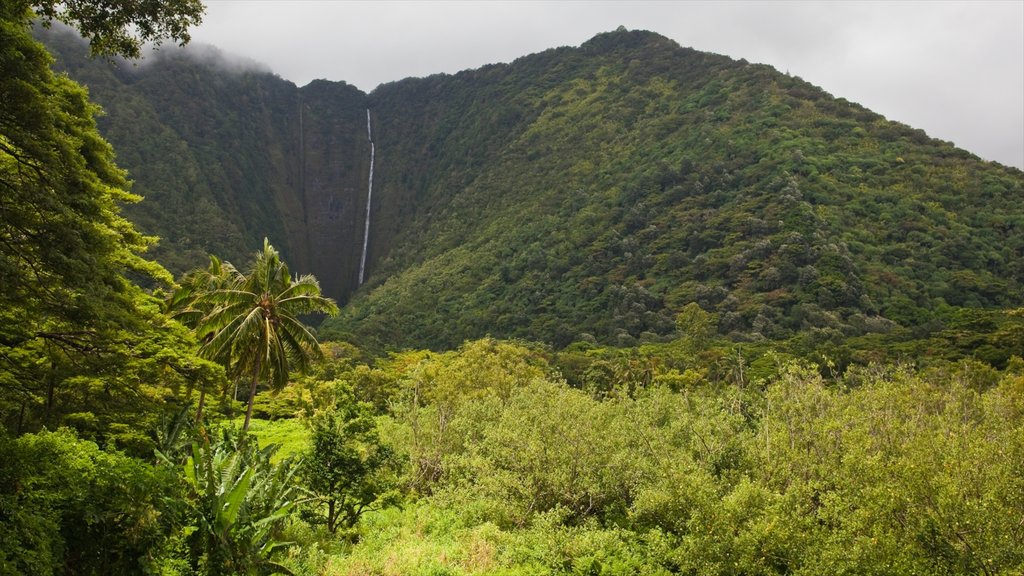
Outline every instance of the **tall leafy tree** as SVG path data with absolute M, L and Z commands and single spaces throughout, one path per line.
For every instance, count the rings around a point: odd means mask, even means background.
M 0 435 L 0 539 L 0 575 L 49 576 L 55 575 L 148 574 L 161 573 L 158 566 L 167 555 L 170 537 L 179 527 L 179 493 L 176 480 L 171 471 L 116 452 L 102 450 L 95 443 L 83 440 L 67 428 L 57 431 L 23 435 L 16 440 Z
M 248 430 L 255 393 L 260 382 L 265 380 L 274 390 L 283 388 L 292 369 L 305 373 L 312 361 L 322 356 L 317 339 L 308 327 L 298 318 L 302 315 L 320 313 L 337 314 L 338 308 L 333 300 L 322 296 L 318 282 L 311 274 L 293 278 L 276 249 L 265 238 L 263 247 L 256 255 L 251 268 L 246 274 L 237 276 L 230 286 L 210 291 L 203 299 L 212 309 L 198 323 L 198 334 L 205 343 L 200 352 L 204 357 L 215 360 L 227 367 L 230 375 L 250 377 L 247 409 L 243 429 Z
M 108 11 L 124 12 L 106 2 L 33 3 L 16 0 L 0 3 L 0 157 L 0 417 L 17 431 L 60 423 L 69 414 L 78 414 L 80 427 L 102 433 L 112 419 L 125 422 L 123 414 L 143 408 L 162 397 L 156 386 L 207 377 L 212 366 L 188 355 L 190 335 L 162 313 L 156 300 L 138 285 L 141 278 L 148 285 L 172 281 L 163 267 L 142 257 L 153 240 L 142 235 L 119 213 L 122 205 L 139 199 L 128 192 L 127 176 L 115 165 L 113 150 L 96 129 L 97 107 L 90 103 L 85 88 L 51 70 L 52 57 L 30 35 L 31 22 L 37 13 L 100 26 Z M 187 40 L 175 23 L 167 30 L 162 19 L 175 17 L 153 3 L 125 3 L 135 15 L 128 20 L 113 19 L 94 31 L 94 40 L 110 54 L 133 52 L 103 41 L 121 34 L 141 41 L 166 37 Z M 138 421 L 127 428 L 139 429 Z

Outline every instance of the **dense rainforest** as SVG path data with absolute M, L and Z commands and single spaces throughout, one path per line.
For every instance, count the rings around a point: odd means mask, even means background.
M 367 94 L 345 83 L 320 81 L 298 88 L 255 63 L 241 63 L 206 47 L 165 48 L 136 63 L 146 42 L 186 43 L 204 8 L 197 0 L 121 4 L 16 0 L 0 8 L 0 575 L 538 575 L 1021 574 L 1024 570 L 1024 206 L 1024 172 L 986 161 L 765 66 L 685 48 L 655 33 L 618 29 L 585 42 L 474 70 L 388 83 Z

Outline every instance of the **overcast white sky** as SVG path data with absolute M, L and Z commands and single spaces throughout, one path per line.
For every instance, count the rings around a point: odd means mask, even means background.
M 561 46 L 577 46 L 597 34 L 623 26 L 657 32 L 685 46 L 774 66 L 890 118 L 924 130 L 931 136 L 951 141 L 981 157 L 1024 169 L 1024 0 L 953 2 L 784 2 L 620 1 L 405 2 L 208 0 L 204 23 L 193 31 L 193 40 L 267 64 L 275 73 L 301 86 L 316 78 L 345 81 L 369 92 L 381 83 L 444 72 L 453 73 Z

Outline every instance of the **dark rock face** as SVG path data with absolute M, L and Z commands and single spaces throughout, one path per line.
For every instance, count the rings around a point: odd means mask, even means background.
M 368 178 L 370 150 L 365 127 L 366 98 L 355 87 L 327 82 L 316 82 L 299 90 L 297 94 L 297 112 L 300 126 L 299 147 L 296 161 L 299 168 L 298 190 L 302 205 L 302 217 L 294 219 L 299 224 L 287 232 L 289 242 L 295 247 L 302 269 L 315 273 L 325 293 L 342 299 L 356 288 L 366 210 L 366 186 Z

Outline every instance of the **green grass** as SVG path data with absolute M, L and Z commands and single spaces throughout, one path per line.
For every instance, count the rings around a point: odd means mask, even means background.
M 258 438 L 261 447 L 270 444 L 280 444 L 279 448 L 273 459 L 274 463 L 287 457 L 300 454 L 307 449 L 309 438 L 309 431 L 303 424 L 300 419 L 288 419 L 268 420 L 253 418 L 250 423 L 249 431 Z M 241 426 L 244 418 L 237 418 L 231 422 L 236 425 Z
M 451 511 L 415 504 L 403 510 L 393 508 L 368 515 L 361 524 L 360 531 L 362 537 L 359 543 L 343 555 L 331 555 L 325 564 L 322 574 L 333 576 L 344 576 L 358 574 L 370 574 L 414 576 L 485 576 L 513 574 L 500 564 L 497 557 L 501 533 L 493 524 L 471 527 L 462 527 Z

